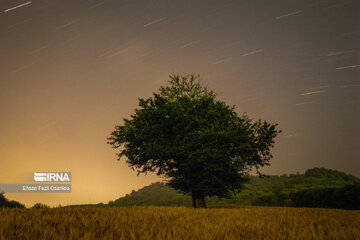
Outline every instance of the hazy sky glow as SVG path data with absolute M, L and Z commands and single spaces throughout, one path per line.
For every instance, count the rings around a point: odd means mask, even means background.
M 160 179 L 152 174 L 138 176 L 122 162 L 116 161 L 115 151 L 106 144 L 106 139 L 116 124 L 121 124 L 124 117 L 129 117 L 138 103 L 138 98 L 149 96 L 168 80 L 170 73 L 199 73 L 206 85 L 218 93 L 218 98 L 234 105 L 240 114 L 245 112 L 252 118 L 260 118 L 278 124 L 283 131 L 277 138 L 271 166 L 263 169 L 264 174 L 277 174 L 302 172 L 311 167 L 327 167 L 360 176 L 360 116 L 359 112 L 360 80 L 360 61 L 359 56 L 360 36 L 359 1 L 304 0 L 292 1 L 240 1 L 209 0 L 197 1 L 135 0 L 131 1 L 109 0 L 100 1 L 90 0 L 53 1 L 47 0 L 23 1 L 15 0 L 0 0 L 0 157 L 0 183 L 25 183 L 27 174 L 37 171 L 70 171 L 73 178 L 71 194 L 7 194 L 7 197 L 31 205 L 39 201 L 50 205 L 107 202 Z

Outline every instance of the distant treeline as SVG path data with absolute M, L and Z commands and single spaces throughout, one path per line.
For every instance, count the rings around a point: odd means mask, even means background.
M 331 208 L 354 209 L 360 209 L 360 184 L 355 184 L 353 185 L 348 185 L 342 188 L 335 188 L 313 189 L 309 189 L 300 191 L 290 195 L 294 207 L 310 207 Z
M 307 171 L 302 175 L 296 177 L 297 181 L 292 182 L 302 188 L 293 188 L 288 185 L 289 181 L 285 179 L 278 181 L 274 181 L 272 193 L 263 195 L 253 200 L 251 205 L 262 206 L 280 206 L 303 207 L 335 208 L 344 209 L 360 209 L 360 183 L 359 179 L 353 176 L 345 174 L 341 172 L 322 168 L 315 168 Z M 307 185 L 311 181 L 313 185 Z
M 260 206 L 280 206 L 301 207 L 324 208 L 354 209 L 360 209 L 360 184 L 354 184 L 352 185 L 348 185 L 344 187 L 327 188 L 311 189 L 307 189 L 295 192 L 288 194 L 282 194 L 276 195 L 274 194 L 261 196 L 253 201 L 253 205 Z
M 314 168 L 308 170 L 303 174 L 285 174 L 280 176 L 256 177 L 252 177 L 244 190 L 234 196 L 230 199 L 221 199 L 214 197 L 206 199 L 209 206 L 240 205 L 271 206 L 315 207 L 330 208 L 355 209 L 360 209 L 359 205 L 360 187 L 360 179 L 339 171 L 322 168 Z M 110 201 L 108 204 L 98 205 L 98 207 L 107 206 L 142 206 L 146 205 L 165 206 L 190 206 L 191 202 L 191 198 L 178 192 L 162 183 L 157 182 L 145 187 L 137 191 L 133 191 L 125 196 L 114 201 Z
M 221 199 L 214 197 L 206 199 L 208 206 L 251 205 L 260 206 L 280 206 L 303 207 L 337 208 L 344 209 L 360 209 L 360 179 L 354 176 L 339 171 L 322 168 L 314 168 L 308 170 L 303 174 L 284 174 L 280 176 L 256 177 L 251 177 L 251 180 L 241 192 L 235 195 L 230 199 Z M 180 193 L 172 188 L 163 183 L 157 182 L 138 190 L 124 196 L 108 203 L 72 205 L 66 207 L 96 207 L 119 206 L 191 206 L 191 197 Z M 23 209 L 24 205 L 15 201 L 10 201 L 2 194 L 0 194 L 0 207 L 19 207 Z M 38 208 L 47 207 L 46 205 L 37 203 L 33 208 Z
M 23 208 L 26 207 L 22 204 L 16 201 L 11 201 L 6 198 L 3 193 L 0 193 L 0 208 L 4 207 L 7 208 Z

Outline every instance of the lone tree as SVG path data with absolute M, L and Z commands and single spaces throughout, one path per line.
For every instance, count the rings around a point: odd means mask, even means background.
M 119 161 L 122 156 L 126 156 L 128 165 L 139 174 L 150 171 L 166 178 L 169 185 L 185 194 L 191 194 L 193 208 L 206 207 L 205 196 L 217 196 L 223 198 L 229 198 L 234 194 L 242 189 L 249 178 L 249 173 L 254 167 L 259 175 L 259 167 L 268 165 L 272 156 L 269 149 L 273 147 L 274 139 L 280 131 L 276 130 L 277 124 L 272 125 L 265 121 L 259 120 L 255 122 L 245 115 L 239 116 L 235 111 L 235 106 L 229 106 L 224 102 L 217 100 L 214 92 L 201 85 L 198 75 L 170 75 L 169 86 L 160 87 L 159 91 L 146 99 L 139 99 L 139 106 L 129 119 L 123 119 L 123 125 L 117 125 L 108 139 L 108 143 L 120 150 L 117 154 Z

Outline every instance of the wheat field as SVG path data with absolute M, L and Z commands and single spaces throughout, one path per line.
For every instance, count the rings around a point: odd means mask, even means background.
M 268 207 L 254 207 L 195 209 L 183 207 L 111 207 L 107 208 L 59 208 L 37 209 L 0 209 L 0 239 L 25 239 L 122 239 L 126 240 L 141 239 L 159 239 L 163 240 L 180 239 L 202 239 L 207 240 L 216 239 L 220 240 L 233 239 L 307 239 L 360 239 L 360 211 L 323 209 Z

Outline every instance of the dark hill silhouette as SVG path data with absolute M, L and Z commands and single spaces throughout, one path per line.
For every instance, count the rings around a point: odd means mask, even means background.
M 26 207 L 22 204 L 16 201 L 11 201 L 6 198 L 3 193 L 0 193 L 0 208 L 22 208 Z

